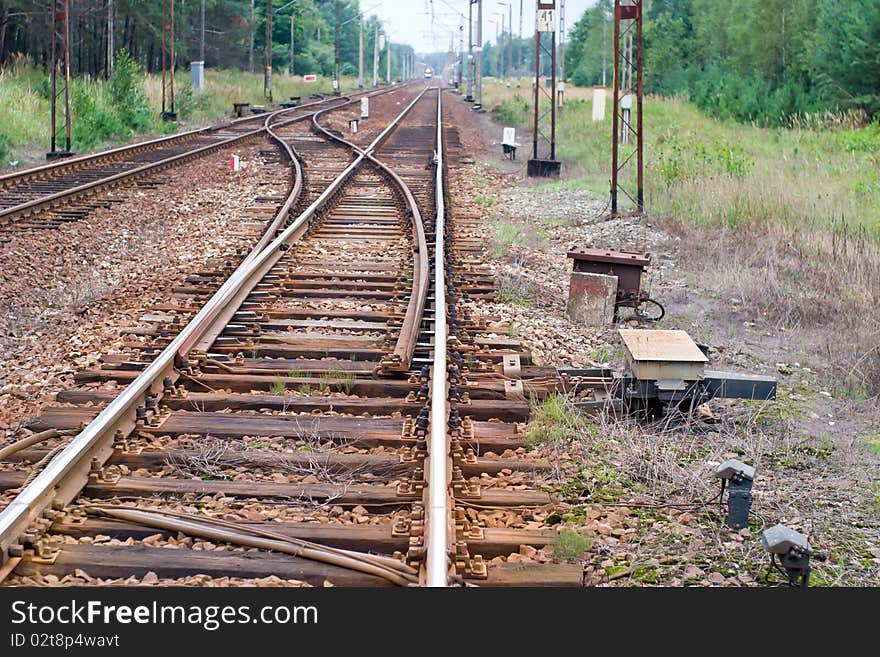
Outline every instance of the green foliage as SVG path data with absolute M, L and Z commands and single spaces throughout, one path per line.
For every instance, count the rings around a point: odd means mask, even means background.
M 71 134 L 74 147 L 82 150 L 91 149 L 102 142 L 126 133 L 125 129 L 111 106 L 107 102 L 106 94 L 102 94 L 96 83 L 76 80 L 71 97 L 72 130 Z
M 527 440 L 531 445 L 548 444 L 569 440 L 594 436 L 597 432 L 595 425 L 586 422 L 571 403 L 570 399 L 563 395 L 551 394 L 539 403 L 534 400 L 532 404 L 532 416 L 533 420 L 528 429 Z
M 518 94 L 515 94 L 512 99 L 507 99 L 496 105 L 492 112 L 492 119 L 497 123 L 508 126 L 515 127 L 522 126 L 527 124 L 532 107 L 532 103 Z
M 841 148 L 849 151 L 880 152 L 880 117 L 875 117 L 874 121 L 866 128 L 858 130 L 849 130 L 839 133 L 837 139 Z
M 513 224 L 498 221 L 500 222 L 494 222 L 495 235 L 491 245 L 491 252 L 494 258 L 499 259 L 506 257 L 510 250 L 511 246 L 520 245 L 522 242 L 523 236 L 519 227 Z
M 702 177 L 723 176 L 741 179 L 750 174 L 755 166 L 754 160 L 747 156 L 743 147 L 739 145 L 733 145 L 717 140 L 711 147 L 699 141 L 693 133 L 688 133 L 682 138 L 670 131 L 659 139 L 660 147 L 655 167 L 667 188 L 685 181 Z
M 131 57 L 125 49 L 121 49 L 116 55 L 115 66 L 110 82 L 110 93 L 114 109 L 122 125 L 132 131 L 142 131 L 148 129 L 152 126 L 151 112 L 146 97 L 143 86 L 144 80 L 139 66 Z
M 667 95 L 686 95 L 699 107 L 715 116 L 771 126 L 786 125 L 790 117 L 836 108 L 856 108 L 872 114 L 880 112 L 880 4 L 875 0 L 741 0 L 732 3 L 713 0 L 657 0 L 647 5 L 644 34 L 647 91 Z M 613 17 L 608 0 L 602 0 L 573 26 L 566 50 L 566 68 L 575 84 L 586 86 L 601 83 L 603 67 L 610 85 L 613 39 Z
M 560 561 L 566 561 L 580 559 L 592 548 L 592 540 L 591 538 L 573 530 L 564 529 L 557 534 L 552 545 L 554 559 Z
M 2 164 L 5 160 L 9 154 L 9 141 L 8 137 L 4 134 L 0 132 L 0 164 Z

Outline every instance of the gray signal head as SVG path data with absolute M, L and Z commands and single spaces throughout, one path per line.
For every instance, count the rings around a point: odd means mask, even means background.
M 812 555 L 813 551 L 806 536 L 783 525 L 779 524 L 764 531 L 762 536 L 762 540 L 765 550 L 772 554 L 778 554 L 782 555 L 787 554 L 794 548 L 803 553 L 808 555 Z
M 729 480 L 736 474 L 740 474 L 747 479 L 753 481 L 755 476 L 755 471 L 754 467 L 748 465 L 736 459 L 730 459 L 717 466 L 715 473 L 716 477 Z

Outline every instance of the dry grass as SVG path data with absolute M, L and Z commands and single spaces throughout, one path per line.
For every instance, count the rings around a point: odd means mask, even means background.
M 567 398 L 558 397 L 537 407 L 529 435 L 541 438 L 538 451 L 554 465 L 557 477 L 546 477 L 543 483 L 570 504 L 559 519 L 574 531 L 596 530 L 596 522 L 620 523 L 622 514 L 631 521 L 634 514 L 643 520 L 627 541 L 597 544 L 590 559 L 597 565 L 607 559 L 605 577 L 624 584 L 704 584 L 709 572 L 738 576 L 740 583 L 766 585 L 767 557 L 760 544 L 760 531 L 780 521 L 808 535 L 816 549 L 814 585 L 865 585 L 875 582 L 880 570 L 871 550 L 876 550 L 876 492 L 870 484 L 876 479 L 877 461 L 863 441 L 851 435 L 820 436 L 805 428 L 784 401 L 726 404 L 720 422 L 708 425 L 683 415 L 648 424 L 607 412 L 591 418 L 578 415 Z M 757 472 L 750 534 L 731 532 L 725 525 L 726 508 L 718 506 L 719 482 L 713 475 L 714 467 L 730 457 L 755 465 Z M 694 578 L 683 571 L 696 564 L 705 573 Z
M 699 272 L 700 286 L 722 299 L 737 299 L 739 308 L 779 330 L 796 331 L 818 362 L 825 363 L 825 369 L 835 387 L 846 396 L 860 400 L 880 396 L 880 345 L 877 338 L 880 316 L 880 246 L 860 228 L 854 231 L 840 223 L 830 231 L 793 230 L 781 226 L 751 225 L 718 231 L 684 226 L 674 221 L 664 221 L 665 229 L 683 238 L 676 244 L 688 268 Z

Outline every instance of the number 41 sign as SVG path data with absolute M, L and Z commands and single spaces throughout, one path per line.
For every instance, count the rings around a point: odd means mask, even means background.
M 555 2 L 540 2 L 539 0 L 537 8 L 537 32 L 555 32 Z

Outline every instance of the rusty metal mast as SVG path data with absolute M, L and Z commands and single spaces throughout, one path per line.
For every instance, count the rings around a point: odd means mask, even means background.
M 272 0 L 267 0 L 266 5 L 265 32 L 264 63 L 264 97 L 272 102 L 273 98 L 272 89 L 272 22 L 273 17 Z
M 643 0 L 615 0 L 614 15 L 614 72 L 612 177 L 611 188 L 611 215 L 618 216 L 620 195 L 625 196 L 635 207 L 636 214 L 644 213 L 644 160 L 643 127 Z M 633 189 L 632 161 L 635 160 L 635 189 Z M 632 122 L 632 107 L 635 102 L 636 124 Z M 635 82 L 631 74 L 635 68 Z
M 174 0 L 164 0 L 163 7 L 162 52 L 162 120 L 176 121 L 174 82 L 175 66 L 175 50 L 174 17 L 175 11 Z
M 533 87 L 534 93 L 533 148 L 532 158 L 528 161 L 527 172 L 529 176 L 558 176 L 562 165 L 556 158 L 556 72 L 557 68 L 556 43 L 556 21 L 555 0 L 539 0 L 537 4 L 535 42 L 535 61 Z M 542 52 L 550 58 L 550 70 L 551 80 L 549 89 L 541 85 L 541 58 Z M 550 48 L 546 47 L 543 35 L 549 33 Z M 542 96 L 549 100 L 549 105 L 545 105 L 542 112 L 541 103 Z M 545 146 L 545 157 L 541 156 L 540 144 Z
M 47 160 L 50 160 L 71 155 L 70 73 L 69 9 L 69 0 L 52 0 L 52 25 L 51 48 L 52 65 L 51 76 L 51 143 L 50 150 L 46 155 Z M 57 126 L 58 112 L 58 98 L 63 93 L 64 99 L 63 111 L 64 123 L 65 148 L 61 150 L 57 148 L 58 134 Z M 63 90 L 59 90 L 59 85 L 63 86 Z

